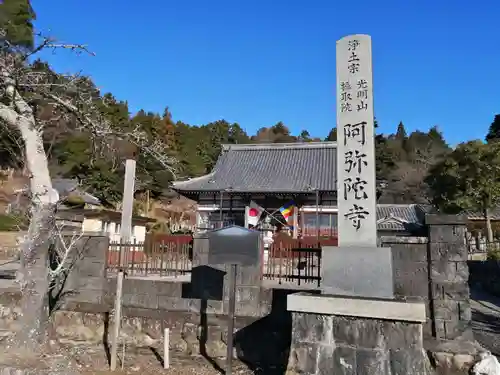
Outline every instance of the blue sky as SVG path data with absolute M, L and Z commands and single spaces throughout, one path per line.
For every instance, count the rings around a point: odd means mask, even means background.
M 43 56 L 59 71 L 82 71 L 92 77 L 98 86 L 129 102 L 131 112 L 140 109 L 162 112 L 165 106 L 169 106 L 174 118 L 192 124 L 202 124 L 222 118 L 239 124 L 249 132 L 283 121 L 295 134 L 305 128 L 314 136 L 324 137 L 335 124 L 335 41 L 346 35 L 356 33 L 371 34 L 373 41 L 375 113 L 383 133 L 394 132 L 399 121 L 403 121 L 409 131 L 438 125 L 451 144 L 473 138 L 483 138 L 495 114 L 500 112 L 500 33 L 497 28 L 500 4 L 494 0 L 433 0 L 360 0 L 356 2 L 335 0 L 238 0 L 146 0 L 141 2 L 129 0 L 31 0 L 38 17 L 36 25 L 39 30 L 71 43 L 87 43 L 97 57 L 77 56 L 62 52 Z

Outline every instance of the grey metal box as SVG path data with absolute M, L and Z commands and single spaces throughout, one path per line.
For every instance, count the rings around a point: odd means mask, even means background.
M 224 228 L 218 229 L 208 232 L 209 246 L 208 258 L 209 264 L 234 264 L 244 266 L 251 266 L 259 264 L 260 250 L 260 232 L 237 226 L 230 226 Z

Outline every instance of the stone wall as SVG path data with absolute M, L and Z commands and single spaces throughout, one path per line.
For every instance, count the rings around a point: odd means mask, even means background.
M 463 239 L 464 223 L 458 222 L 456 216 L 441 216 L 428 215 L 429 237 L 382 237 L 382 246 L 392 247 L 394 287 L 396 298 L 411 301 L 422 301 L 427 303 L 427 313 L 428 321 L 424 326 L 424 336 L 451 339 L 466 332 L 470 318 L 467 281 L 467 252 Z M 227 314 L 228 286 L 227 266 L 208 264 L 208 238 L 201 236 L 194 239 L 193 260 L 193 276 L 190 281 L 179 281 L 183 279 L 157 280 L 134 278 L 126 278 L 124 284 L 123 306 L 136 308 L 204 312 L 211 314 Z M 105 266 L 105 254 L 109 239 L 102 236 L 85 236 L 78 241 L 78 257 L 65 285 L 64 296 L 66 301 L 82 303 L 97 303 L 112 307 L 115 293 L 115 279 L 106 279 Z M 270 311 L 271 292 L 261 287 L 261 265 L 250 267 L 238 267 L 236 298 L 236 313 L 241 316 L 262 317 Z
M 193 253 L 193 270 L 190 278 L 171 278 L 153 279 L 145 277 L 125 277 L 123 287 L 123 306 L 137 308 L 195 312 L 213 314 L 228 314 L 228 267 L 224 265 L 216 265 L 208 264 L 208 239 L 200 237 L 195 239 Z M 116 277 L 106 277 L 106 253 L 109 243 L 108 237 L 97 235 L 83 235 L 76 243 L 68 263 L 71 267 L 66 279 L 59 280 L 63 288 L 57 291 L 62 304 L 71 305 L 100 304 L 112 309 L 116 292 Z M 262 317 L 270 312 L 272 296 L 271 290 L 261 288 L 261 273 L 260 264 L 249 267 L 238 267 L 236 278 L 236 314 L 241 316 Z
M 168 278 L 126 277 L 123 284 L 123 329 L 121 335 L 128 345 L 158 348 L 162 345 L 163 327 L 170 327 L 172 348 L 193 355 L 202 354 L 211 357 L 224 356 L 227 342 L 228 277 L 226 265 L 208 264 L 208 241 L 203 237 L 194 240 L 192 277 Z M 79 242 L 77 255 L 61 294 L 62 300 L 60 310 L 54 313 L 52 335 L 54 341 L 64 345 L 97 344 L 108 341 L 108 332 L 113 320 L 112 313 L 116 291 L 116 277 L 105 274 L 105 250 L 108 245 L 107 238 L 93 236 Z M 269 289 L 261 287 L 260 264 L 250 267 L 238 267 L 236 278 L 236 325 L 233 337 L 238 357 L 256 368 L 277 367 L 286 368 L 291 337 L 291 315 L 286 310 L 286 295 L 295 291 L 291 290 Z M 9 330 L 16 325 L 16 308 L 6 310 L 4 328 Z
M 174 351 L 172 355 L 202 355 L 211 359 L 226 356 L 227 334 L 227 315 L 208 312 L 204 314 L 197 311 L 200 303 L 193 299 L 190 306 L 196 306 L 189 312 L 185 306 L 178 304 L 170 310 L 138 307 L 133 307 L 136 303 L 132 301 L 126 303 L 122 311 L 122 328 L 120 334 L 120 342 L 126 344 L 128 348 L 152 348 L 161 351 L 163 343 L 163 331 L 167 326 L 170 330 L 170 347 Z M 267 374 L 278 369 L 286 369 L 290 347 L 291 335 L 291 314 L 286 311 L 286 296 L 293 291 L 275 289 L 267 291 L 271 300 L 268 313 L 265 317 L 236 316 L 235 321 L 234 339 L 235 356 L 244 361 L 254 370 L 259 369 Z M 112 310 L 110 305 L 84 302 L 72 302 L 66 304 L 63 310 L 54 311 L 48 333 L 53 344 L 69 346 L 102 345 L 111 345 L 111 333 L 114 322 Z M 17 320 L 21 311 L 19 305 L 20 293 L 0 293 L 0 336 L 8 335 L 21 328 Z M 166 288 L 155 283 L 148 283 L 159 288 Z
M 339 316 L 330 316 L 293 313 L 293 327 L 301 327 L 293 331 L 294 348 L 292 354 L 292 361 L 290 365 L 293 370 L 303 374 L 311 374 L 366 375 L 371 374 L 398 375 L 423 374 L 427 365 L 427 359 L 423 350 L 422 333 L 422 325 L 417 323 L 395 322 L 372 319 L 363 319 Z M 323 330 L 319 338 L 317 333 Z
M 466 229 L 466 218 L 453 215 L 426 215 L 426 222 L 429 227 L 429 258 L 431 309 L 433 321 L 433 336 L 438 339 L 451 340 L 459 338 L 472 339 L 470 298 L 468 285 L 469 271 L 467 262 L 468 252 L 464 241 Z
M 67 273 L 62 274 L 58 281 L 59 285 L 55 290 L 52 297 L 59 303 L 74 302 L 97 303 L 101 303 L 107 294 L 106 256 L 109 243 L 109 237 L 95 234 L 85 234 L 76 240 L 70 253 L 66 263 Z M 63 238 L 67 245 L 73 238 L 67 236 Z M 60 242 L 56 246 L 63 246 Z
M 213 314 L 227 314 L 228 305 L 227 300 L 201 299 L 193 286 L 192 282 L 153 280 L 134 278 L 125 278 L 123 285 L 123 306 L 144 309 L 179 311 Z M 236 289 L 236 316 L 261 317 L 266 315 L 270 312 L 272 304 L 272 290 L 259 287 L 255 294 L 249 293 L 247 287 L 238 285 Z M 109 279 L 106 297 L 102 302 L 110 308 L 113 306 L 116 287 L 116 279 Z
M 424 336 L 428 337 L 432 336 L 432 318 L 430 301 L 429 274 L 428 251 L 428 237 L 406 237 L 386 236 L 381 238 L 382 246 L 392 248 L 394 288 L 395 298 L 403 300 L 423 302 L 427 305 L 427 323 L 425 323 L 423 328 Z
M 472 339 L 472 332 L 470 327 L 471 313 L 468 284 L 469 272 L 467 261 L 468 257 L 467 249 L 464 241 L 466 228 L 465 219 L 459 216 L 451 215 L 426 215 L 426 222 L 429 234 L 428 238 L 416 237 L 382 237 L 382 246 L 392 247 L 393 257 L 393 272 L 396 298 L 412 301 L 426 301 L 428 322 L 424 325 L 424 336 L 447 340 L 452 340 L 459 337 Z

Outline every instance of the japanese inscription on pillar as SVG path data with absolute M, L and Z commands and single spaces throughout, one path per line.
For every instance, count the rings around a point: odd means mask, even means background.
M 367 35 L 350 35 L 339 40 L 336 47 L 337 85 L 337 168 L 338 214 L 339 246 L 377 246 L 376 221 L 376 194 L 373 98 L 371 37 Z

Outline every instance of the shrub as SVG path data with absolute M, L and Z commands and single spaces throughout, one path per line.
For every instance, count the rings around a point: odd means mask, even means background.
M 500 247 L 498 243 L 492 243 L 487 245 L 487 259 L 490 260 L 494 260 L 499 261 L 500 259 Z

